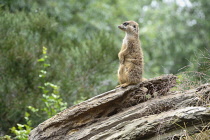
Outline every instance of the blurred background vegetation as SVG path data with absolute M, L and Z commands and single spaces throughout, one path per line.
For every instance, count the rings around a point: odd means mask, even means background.
M 71 106 L 80 101 L 114 88 L 117 84 L 118 54 L 124 36 L 123 32 L 117 29 L 117 25 L 127 20 L 134 20 L 138 22 L 140 27 L 140 37 L 145 59 L 145 72 L 144 77 L 148 78 L 171 73 L 179 75 L 181 77 L 188 75 L 193 81 L 209 82 L 210 68 L 210 1 L 206 0 L 132 0 L 128 1 L 124 0 L 64 0 L 60 1 L 56 0 L 0 0 L 0 105 L 0 136 L 9 133 L 10 128 L 18 123 L 24 123 L 24 114 L 27 110 L 27 106 L 31 105 L 39 109 L 44 104 L 39 100 L 42 96 L 41 90 L 38 87 L 43 83 L 38 76 L 41 68 L 37 60 L 41 58 L 43 45 L 48 48 L 48 62 L 51 66 L 47 68 L 48 72 L 46 78 L 49 81 L 59 86 L 62 99 Z M 39 117 L 34 117 L 34 127 L 43 120 L 44 116 L 39 115 Z

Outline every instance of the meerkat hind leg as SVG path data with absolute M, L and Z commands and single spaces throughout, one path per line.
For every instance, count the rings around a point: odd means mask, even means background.
M 118 85 L 114 88 L 118 88 L 121 87 L 121 83 L 120 85 Z
M 116 88 L 120 87 L 124 88 L 130 85 L 134 85 L 135 84 L 127 83 L 122 83 L 124 84 L 117 85 Z
M 125 83 L 123 84 L 121 84 L 120 87 L 124 88 L 130 85 L 134 85 L 135 84 Z
M 120 87 L 124 88 L 130 85 L 135 85 L 133 84 L 125 83 L 123 84 L 118 85 L 114 88 L 119 88 Z
M 125 74 L 126 79 L 126 83 L 125 81 L 124 83 L 120 85 L 120 87 L 124 87 L 123 88 L 128 86 L 131 85 L 135 85 L 141 82 L 142 82 L 142 77 L 141 76 L 142 74 L 137 71 L 132 70 L 128 70 Z
M 143 82 L 148 80 L 146 78 L 142 78 L 141 82 L 142 81 Z

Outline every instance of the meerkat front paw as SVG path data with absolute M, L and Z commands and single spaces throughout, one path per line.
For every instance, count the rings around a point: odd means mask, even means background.
M 120 60 L 120 64 L 124 64 L 124 59 L 122 60 Z
M 121 57 L 119 60 L 121 65 L 122 64 L 123 64 L 125 60 L 124 57 Z
M 124 55 L 121 53 L 119 53 L 118 58 L 119 56 L 120 63 L 123 64 L 125 59 Z

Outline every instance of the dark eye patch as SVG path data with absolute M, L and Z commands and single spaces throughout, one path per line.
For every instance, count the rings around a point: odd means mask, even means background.
M 126 22 L 122 24 L 124 25 L 125 26 L 129 25 L 130 24 Z
M 134 28 L 136 28 L 136 25 L 133 25 Z

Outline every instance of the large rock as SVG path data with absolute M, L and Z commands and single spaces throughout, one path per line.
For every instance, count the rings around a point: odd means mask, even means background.
M 37 126 L 36 128 L 31 131 L 29 138 L 31 140 L 40 140 L 49 139 L 58 140 L 62 139 L 73 140 L 84 140 L 88 139 L 99 140 L 108 139 L 106 140 L 119 139 L 158 139 L 156 138 L 164 139 L 171 138 L 176 135 L 178 138 L 185 127 L 190 128 L 192 133 L 197 131 L 196 129 L 205 125 L 207 125 L 210 120 L 210 115 L 209 102 L 210 94 L 209 96 L 210 88 L 210 84 L 203 85 L 197 88 L 185 91 L 169 92 L 169 89 L 176 85 L 176 77 L 173 75 L 165 75 L 144 82 L 134 86 L 130 86 L 124 89 L 120 88 L 101 94 L 79 104 L 69 108 L 61 112 Z M 193 127 L 195 124 L 197 128 Z

